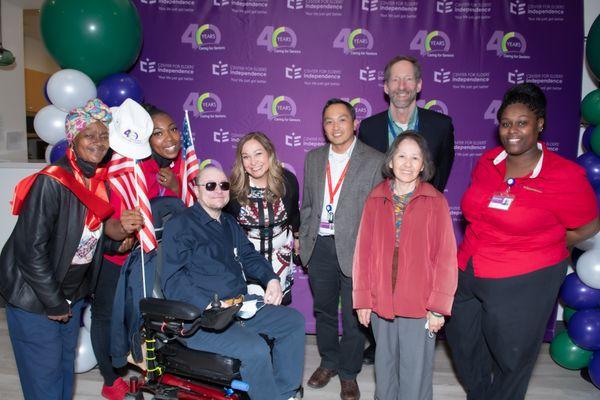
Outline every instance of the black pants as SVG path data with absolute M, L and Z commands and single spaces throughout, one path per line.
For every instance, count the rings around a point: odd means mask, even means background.
M 121 375 L 120 371 L 115 370 L 112 365 L 110 354 L 111 340 L 111 321 L 114 297 L 116 288 L 120 273 L 120 266 L 109 261 L 103 258 L 102 265 L 99 274 L 98 281 L 92 304 L 91 340 L 94 353 L 98 362 L 99 369 L 104 380 L 105 385 L 112 386 L 115 380 Z
M 324 237 L 318 236 L 308 267 L 309 279 L 313 295 L 317 342 L 318 349 L 321 357 L 321 367 L 337 370 L 341 379 L 354 380 L 362 368 L 362 356 L 365 338 L 359 327 L 358 321 L 352 305 L 352 278 L 344 275 L 340 269 L 335 248 L 335 242 L 332 236 Z M 343 334 L 340 341 L 338 334 L 338 311 L 341 298 L 342 322 Z
M 458 287 L 452 310 L 452 315 L 446 327 L 446 334 L 458 376 L 466 390 L 468 400 L 524 400 L 533 368 L 537 359 L 547 323 L 553 308 L 569 262 L 565 260 L 558 264 L 523 275 L 510 278 L 490 279 L 474 277 L 471 261 L 465 272 L 459 271 Z

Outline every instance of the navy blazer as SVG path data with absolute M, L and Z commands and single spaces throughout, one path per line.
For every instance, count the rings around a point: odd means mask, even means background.
M 419 133 L 426 139 L 432 158 L 435 168 L 435 175 L 429 182 L 438 190 L 443 193 L 449 177 L 454 158 L 454 129 L 451 118 L 443 114 L 430 110 L 418 108 Z M 362 121 L 359 130 L 358 137 L 362 142 L 383 153 L 387 152 L 389 146 L 388 133 L 388 109 Z

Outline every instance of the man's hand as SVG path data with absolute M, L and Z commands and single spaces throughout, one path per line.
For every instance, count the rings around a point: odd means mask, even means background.
M 133 245 L 135 244 L 136 238 L 132 236 L 124 239 L 120 245 L 116 253 L 123 254 L 127 252 L 132 249 Z
M 273 279 L 268 282 L 265 292 L 264 299 L 264 303 L 274 305 L 280 305 L 283 299 L 283 295 L 279 279 Z

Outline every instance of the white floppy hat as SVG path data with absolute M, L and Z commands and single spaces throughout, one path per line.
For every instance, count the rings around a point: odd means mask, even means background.
M 113 118 L 109 126 L 109 146 L 116 152 L 126 157 L 138 160 L 151 156 L 151 148 L 149 143 L 149 139 L 153 131 L 153 123 L 151 118 L 147 111 L 139 104 L 133 100 L 128 98 L 118 107 L 112 107 L 111 110 Z

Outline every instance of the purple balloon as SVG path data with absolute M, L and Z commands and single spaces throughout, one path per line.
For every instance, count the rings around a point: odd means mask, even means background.
M 584 150 L 588 151 L 592 151 L 591 144 L 591 139 L 592 133 L 596 126 L 594 125 L 589 125 L 585 130 L 582 136 L 582 146 Z
M 585 169 L 587 177 L 590 182 L 595 189 L 600 188 L 600 157 L 589 151 L 576 158 L 577 163 Z
M 559 296 L 567 306 L 579 310 L 594 308 L 598 307 L 600 304 L 600 289 L 594 289 L 584 284 L 579 278 L 576 273 L 570 273 L 565 279 L 560 290 Z
M 600 351 L 595 351 L 588 365 L 588 372 L 593 384 L 600 389 Z
M 66 139 L 62 139 L 54 145 L 50 152 L 49 159 L 50 159 L 50 163 L 54 163 L 55 162 L 64 156 L 69 145 Z
M 120 106 L 125 99 L 129 98 L 139 103 L 142 103 L 144 98 L 143 92 L 139 83 L 135 77 L 125 73 L 117 73 L 107 77 L 100 82 L 97 89 L 97 96 L 106 104 L 110 107 Z
M 584 349 L 593 351 L 600 350 L 600 311 L 596 309 L 580 310 L 573 314 L 569 320 L 568 327 L 568 333 L 573 342 Z

